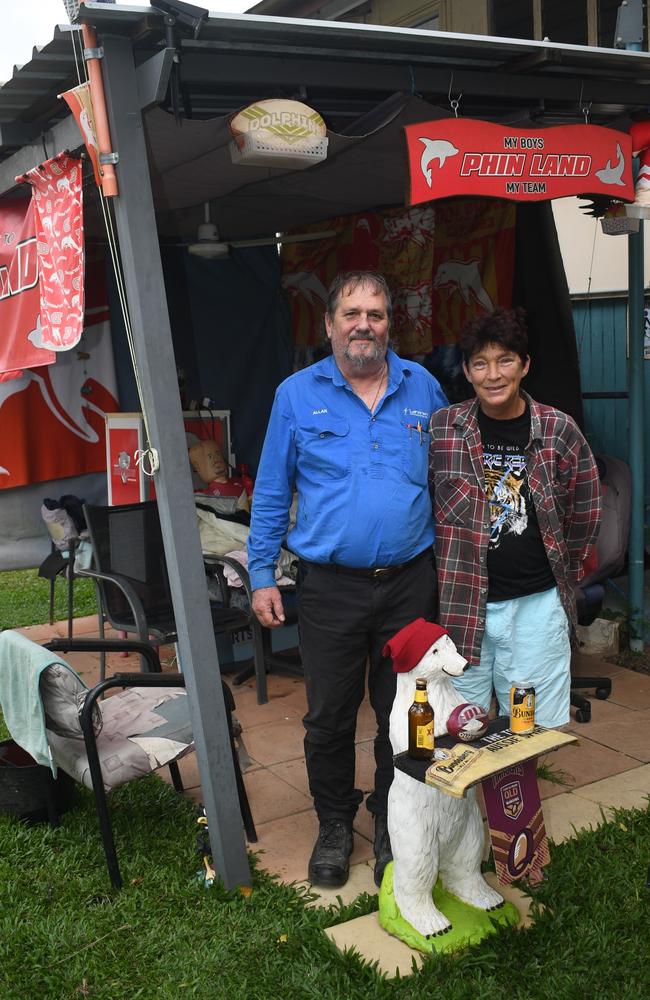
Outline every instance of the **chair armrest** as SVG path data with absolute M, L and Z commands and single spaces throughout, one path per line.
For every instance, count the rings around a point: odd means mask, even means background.
M 158 651 L 150 643 L 133 639 L 108 639 L 84 638 L 66 639 L 62 638 L 51 640 L 42 646 L 54 652 L 137 652 L 146 660 L 149 671 L 158 678 L 162 675 Z M 133 676 L 143 676 L 141 673 Z
M 138 633 L 143 636 L 149 633 L 145 614 L 139 596 L 127 578 L 119 574 L 111 574 L 89 569 L 76 571 L 76 577 L 86 577 L 113 584 L 119 588 L 128 602 Z
M 226 566 L 233 570 L 240 578 L 249 601 L 252 603 L 252 591 L 249 574 L 247 568 L 242 564 L 233 558 L 225 556 L 211 556 L 203 555 L 204 566 L 209 567 L 213 565 L 220 566 Z

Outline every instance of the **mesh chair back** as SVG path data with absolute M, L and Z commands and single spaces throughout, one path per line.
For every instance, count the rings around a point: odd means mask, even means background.
M 160 521 L 156 500 L 119 506 L 97 506 L 85 505 L 84 509 L 91 539 L 96 569 L 101 572 L 121 575 L 128 580 L 140 598 L 147 621 L 153 626 L 162 621 L 173 622 L 173 608 L 166 566 Z M 105 609 L 109 620 L 115 623 L 133 623 L 133 616 L 126 599 L 119 589 L 103 582 L 99 582 Z

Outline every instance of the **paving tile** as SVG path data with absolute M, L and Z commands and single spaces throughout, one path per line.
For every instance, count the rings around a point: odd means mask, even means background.
M 643 809 L 647 808 L 650 794 L 650 765 L 646 764 L 616 776 L 604 779 L 576 790 L 575 795 L 595 802 L 606 808 Z
M 590 741 L 620 752 L 638 761 L 650 762 L 650 711 L 628 713 L 627 719 L 597 723 L 589 726 L 589 733 Z
M 269 765 L 303 756 L 303 746 L 304 730 L 301 722 L 298 718 L 294 718 L 249 729 L 245 734 L 246 745 L 251 758 L 264 765 Z
M 16 630 L 32 641 L 41 644 L 59 636 L 55 625 L 43 624 L 23 627 Z
M 587 655 L 573 652 L 571 660 L 571 673 L 577 676 L 605 676 L 612 677 L 620 672 L 624 669 L 597 656 Z
M 302 719 L 299 710 L 290 704 L 284 699 L 272 700 L 262 705 L 257 704 L 256 699 L 253 704 L 250 699 L 238 700 L 235 693 L 235 713 L 246 734 L 254 727 L 271 723 L 285 721 L 289 719 Z
M 600 806 L 589 800 L 572 793 L 565 793 L 544 801 L 543 812 L 546 829 L 549 839 L 556 843 L 560 843 L 575 836 L 575 831 L 590 827 L 594 828 L 602 824 L 603 820 Z
M 302 756 L 293 760 L 283 762 L 271 765 L 266 769 L 292 786 L 304 795 L 310 795 L 307 772 L 304 758 Z
M 578 736 L 584 736 L 589 738 L 592 725 L 602 722 L 610 722 L 616 720 L 624 721 L 634 714 L 634 710 L 627 706 L 618 704 L 608 700 L 600 700 L 596 698 L 593 691 L 580 692 L 591 702 L 591 720 L 587 723 L 578 723 L 575 718 L 575 709 L 572 709 L 571 720 L 566 729 Z
M 622 670 L 613 677 L 612 690 L 609 700 L 615 704 L 624 705 L 639 712 L 650 708 L 650 676 L 632 671 Z
M 411 949 L 402 941 L 388 934 L 380 925 L 377 912 L 327 928 L 324 932 L 339 950 L 354 948 L 363 960 L 369 963 L 377 963 L 378 970 L 393 979 L 398 973 L 403 977 L 411 974 L 421 966 L 424 956 L 419 952 Z M 498 884 L 495 873 L 487 873 L 486 878 L 506 899 L 514 904 L 520 915 L 520 927 L 524 928 L 530 925 L 532 921 L 530 915 L 531 899 L 512 886 L 502 886 Z
M 564 793 L 573 789 L 627 770 L 638 765 L 633 758 L 601 744 L 595 740 L 589 739 L 580 734 L 579 741 L 550 752 L 540 757 L 540 761 L 559 774 L 567 783 L 562 789 Z M 548 783 L 544 781 L 544 791 L 550 791 L 547 787 Z M 590 732 L 594 727 L 586 726 L 582 729 L 590 728 Z
M 421 966 L 424 956 L 418 952 L 411 949 L 402 941 L 388 934 L 380 925 L 377 912 L 324 929 L 324 933 L 340 951 L 353 948 L 366 963 L 377 963 L 378 971 L 391 979 L 398 975 L 403 977 L 410 975 Z
M 98 617 L 96 613 L 92 615 L 86 616 L 73 619 L 73 637 L 91 634 L 98 634 Z M 67 621 L 61 623 L 65 629 L 65 635 L 67 635 Z
M 312 810 L 312 798 L 303 794 L 267 769 L 259 769 L 245 774 L 244 780 L 254 820 L 256 825 L 284 817 L 289 817 L 306 810 Z
M 259 841 L 253 850 L 260 851 L 259 863 L 262 868 L 277 875 L 285 882 L 304 882 L 307 873 L 308 863 L 318 832 L 318 822 L 315 812 L 310 808 L 304 812 L 264 823 L 256 824 Z M 372 857 L 372 845 L 364 837 L 355 836 L 351 864 L 355 865 L 368 860 Z

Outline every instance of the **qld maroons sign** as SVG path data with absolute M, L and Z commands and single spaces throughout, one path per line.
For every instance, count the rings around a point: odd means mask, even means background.
M 477 120 L 457 118 L 436 120 L 405 127 L 410 173 L 410 204 L 454 196 L 479 195 L 523 201 L 537 201 L 576 195 L 607 196 L 625 201 L 634 201 L 634 189 L 631 164 L 632 144 L 628 134 L 600 126 L 572 125 L 543 128 L 519 128 Z

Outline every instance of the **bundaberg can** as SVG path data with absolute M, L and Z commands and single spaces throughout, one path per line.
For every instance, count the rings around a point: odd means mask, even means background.
M 535 689 L 531 682 L 522 680 L 523 681 L 515 681 L 510 691 L 510 732 L 518 734 L 527 734 L 533 732 L 535 725 Z

